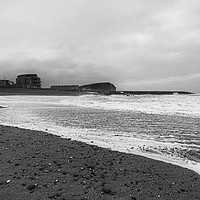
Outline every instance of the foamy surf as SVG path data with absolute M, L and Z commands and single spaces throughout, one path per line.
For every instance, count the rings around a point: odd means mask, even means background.
M 103 96 L 95 95 L 84 95 L 80 97 L 67 97 L 59 102 L 62 105 L 73 105 L 92 108 L 112 110 L 133 111 L 142 112 L 150 114 L 159 114 L 176 115 L 196 117 L 200 117 L 200 96 L 182 95 L 167 95 L 163 96 L 149 95 L 127 96 L 121 95 Z

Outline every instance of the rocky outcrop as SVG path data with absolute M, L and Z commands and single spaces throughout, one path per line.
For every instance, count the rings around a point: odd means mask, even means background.
M 99 92 L 108 94 L 109 93 L 115 92 L 116 91 L 116 87 L 111 83 L 107 82 L 104 82 L 100 83 L 96 83 L 80 86 L 80 88 L 81 90 L 86 91 Z

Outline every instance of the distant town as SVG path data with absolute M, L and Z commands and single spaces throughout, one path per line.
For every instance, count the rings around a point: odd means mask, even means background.
M 42 88 L 41 79 L 37 74 L 21 74 L 16 77 L 16 83 L 13 82 L 4 78 L 5 79 L 0 80 L 0 87 L 9 88 L 17 88 L 36 89 L 40 89 Z M 116 87 L 112 84 L 108 82 L 103 82 L 101 83 L 96 83 L 85 85 L 80 86 L 78 85 L 52 85 L 49 89 L 48 87 L 49 90 L 62 91 L 85 91 L 100 92 L 105 93 L 116 92 Z
M 0 86 L 3 87 L 11 87 L 28 88 L 41 88 L 41 79 L 36 75 L 38 74 L 21 74 L 23 75 L 18 75 L 16 79 L 16 83 L 14 83 L 14 82 L 4 78 L 0 80 Z
M 0 89 L 1 95 L 12 94 L 24 94 L 45 95 L 77 95 L 89 92 L 93 92 L 103 94 L 109 95 L 112 94 L 120 94 L 129 96 L 130 95 L 144 95 L 148 94 L 155 95 L 166 95 L 187 94 L 192 94 L 192 93 L 184 91 L 117 91 L 116 86 L 113 84 L 109 82 L 105 82 L 95 83 L 84 85 L 52 85 L 48 88 L 42 88 L 42 82 L 40 76 L 39 78 L 37 74 L 20 74 L 22 75 L 17 75 L 16 79 L 16 83 L 6 79 L 7 78 L 0 79 Z

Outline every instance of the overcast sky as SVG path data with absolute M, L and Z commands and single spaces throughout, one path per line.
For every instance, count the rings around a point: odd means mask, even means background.
M 43 87 L 47 87 L 53 84 L 83 84 L 104 81 L 109 81 L 115 84 L 118 90 L 187 90 L 200 93 L 200 0 L 0 0 L 0 79 L 5 74 L 7 78 L 15 81 L 15 77 L 19 74 L 26 73 L 37 73 L 42 79 Z

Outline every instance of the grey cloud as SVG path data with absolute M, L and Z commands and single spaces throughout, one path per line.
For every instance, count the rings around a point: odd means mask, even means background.
M 198 77 L 191 77 L 190 74 L 200 74 L 199 62 L 200 42 L 199 35 L 200 31 L 199 20 L 199 9 L 200 3 L 195 0 L 170 0 L 166 1 L 156 0 L 101 0 L 72 0 L 41 0 L 29 1 L 25 0 L 15 1 L 8 0 L 0 2 L 0 26 L 1 30 L 0 35 L 0 75 L 5 74 L 13 80 L 17 74 L 24 73 L 38 73 L 43 79 L 44 86 L 48 86 L 52 84 L 83 84 L 96 81 L 111 81 L 118 85 L 120 89 L 133 88 L 147 89 L 164 88 L 178 89 L 187 88 L 197 90 Z
M 101 71 L 101 67 L 94 65 L 96 64 L 88 63 L 77 63 L 73 61 L 67 60 L 69 61 L 61 62 L 59 58 L 59 60 L 45 60 L 41 61 L 33 59 L 31 60 L 26 60 L 22 62 L 18 63 L 11 61 L 13 62 L 0 62 L 0 66 L 1 72 L 5 72 L 1 74 L 0 75 L 1 76 L 6 75 L 6 77 L 14 81 L 15 81 L 17 75 L 25 73 L 37 73 L 42 79 L 43 87 L 48 87 L 53 84 L 84 84 L 99 81 L 105 81 L 109 79 L 110 78 L 112 81 L 112 78 L 107 77 L 106 70 Z

